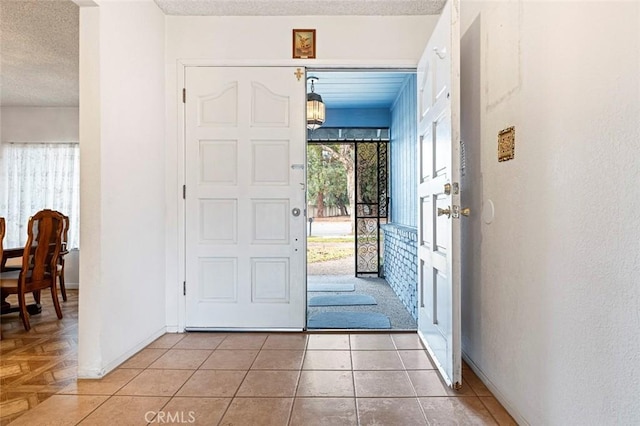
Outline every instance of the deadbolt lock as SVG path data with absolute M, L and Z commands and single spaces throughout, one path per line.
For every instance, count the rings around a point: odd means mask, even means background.
M 447 195 L 451 195 L 452 191 L 454 195 L 460 194 L 459 193 L 459 183 L 455 182 L 453 184 L 449 183 L 444 184 L 444 194 Z
M 471 212 L 470 208 L 464 208 L 460 210 L 460 214 L 461 214 L 466 217 L 469 217 Z

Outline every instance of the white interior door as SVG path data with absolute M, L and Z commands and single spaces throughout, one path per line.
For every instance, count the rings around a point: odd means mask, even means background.
M 420 61 L 418 69 L 418 141 L 419 175 L 418 183 L 419 211 L 418 215 L 419 299 L 418 329 L 446 382 L 455 389 L 461 385 L 461 381 L 460 254 L 460 205 L 459 184 L 460 158 L 459 154 L 460 128 L 459 4 L 459 0 L 448 0 Z
M 304 75 L 298 80 L 293 67 L 187 67 L 185 79 L 186 93 L 185 135 L 186 145 L 186 213 L 186 329 L 303 329 L 305 325 L 306 240 L 305 235 L 305 97 L 306 87 Z

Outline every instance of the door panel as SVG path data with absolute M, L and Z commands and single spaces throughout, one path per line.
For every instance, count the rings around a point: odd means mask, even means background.
M 293 215 L 293 209 L 305 210 L 305 153 L 305 82 L 294 77 L 294 68 L 258 67 L 186 67 L 186 168 L 186 329 L 303 329 L 305 318 L 305 214 Z
M 418 194 L 419 198 L 418 243 L 419 268 L 418 273 L 419 310 L 418 317 L 418 329 L 443 377 L 451 387 L 461 386 L 460 271 L 460 223 L 454 206 L 459 206 L 459 144 L 460 138 L 459 105 L 459 0 L 448 0 L 420 61 L 418 69 L 418 145 L 419 173 Z M 451 190 L 445 190 L 445 185 L 450 185 Z

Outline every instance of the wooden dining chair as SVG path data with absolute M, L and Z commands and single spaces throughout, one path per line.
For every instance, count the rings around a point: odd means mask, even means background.
M 56 271 L 57 275 L 58 283 L 61 293 L 63 301 L 67 302 L 67 298 L 65 282 L 65 257 L 68 253 L 68 245 L 69 217 L 61 213 L 64 218 L 64 226 L 63 230 L 61 251 L 58 258 L 58 263 Z M 3 271 L 20 270 L 22 266 L 22 257 L 14 257 L 7 259 L 6 258 L 3 266 Z
M 3 246 L 3 242 L 6 231 L 6 225 L 4 217 L 0 217 L 0 262 L 2 261 L 4 253 Z M 2 331 L 0 326 L 0 341 L 2 338 Z
M 6 231 L 6 223 L 4 217 L 0 217 L 0 262 L 3 258 L 3 242 Z
M 56 274 L 62 297 L 65 302 L 67 301 L 67 296 L 66 291 L 64 274 L 65 270 L 65 258 L 68 253 L 68 241 L 69 221 L 69 217 L 63 214 L 63 231 L 62 236 L 61 249 L 60 253 L 58 257 L 58 263 L 56 269 Z
M 28 226 L 28 236 L 25 245 L 22 258 L 22 266 L 17 277 L 6 277 L 5 273 L 0 280 L 0 290 L 3 301 L 9 294 L 16 294 L 18 298 L 19 311 L 26 331 L 31 330 L 25 295 L 31 292 L 36 303 L 40 303 L 40 290 L 50 289 L 55 310 L 59 320 L 63 317 L 59 302 L 56 288 L 58 259 L 61 250 L 64 225 L 64 218 L 61 213 L 51 210 L 41 210 L 29 219 Z

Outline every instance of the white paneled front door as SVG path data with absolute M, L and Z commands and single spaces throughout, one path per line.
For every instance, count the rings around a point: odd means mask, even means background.
M 460 219 L 461 215 L 459 185 L 460 179 L 460 127 L 459 4 L 459 0 L 448 0 L 420 61 L 418 69 L 418 157 L 419 161 L 418 192 L 419 199 L 418 234 L 418 256 L 419 260 L 418 285 L 419 308 L 418 317 L 418 329 L 446 382 L 453 387 L 461 386 L 461 353 L 460 280 L 461 276 L 460 257 Z
M 295 77 L 296 68 L 278 67 L 186 67 L 185 155 L 186 163 L 186 329 L 303 329 L 305 325 L 306 240 L 305 235 L 305 79 Z

